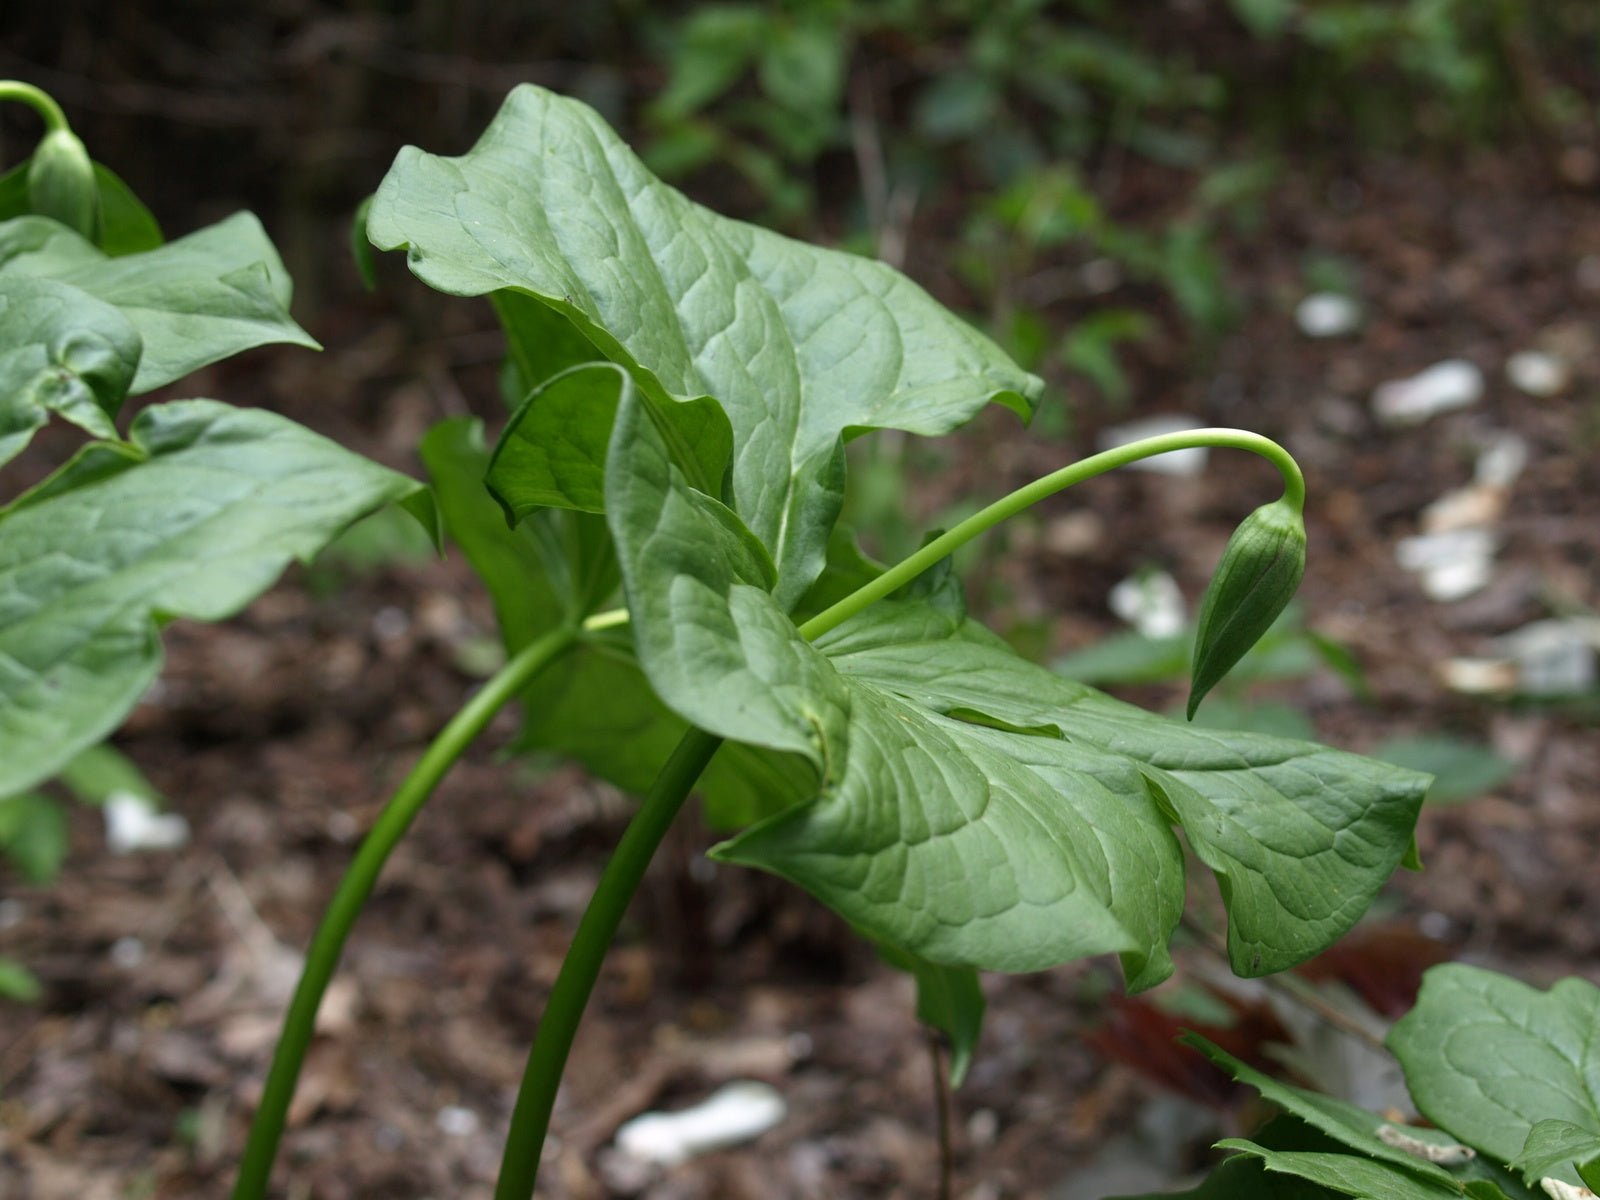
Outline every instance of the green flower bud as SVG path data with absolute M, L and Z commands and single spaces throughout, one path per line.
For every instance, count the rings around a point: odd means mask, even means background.
M 1304 574 L 1306 555 L 1306 535 L 1301 512 L 1285 498 L 1256 509 L 1240 525 L 1231 538 L 1203 600 L 1197 626 L 1187 715 L 1191 721 L 1202 698 L 1249 650 L 1281 614 L 1293 596 Z
M 45 133 L 33 155 L 27 171 L 27 190 L 30 208 L 33 213 L 54 219 L 91 240 L 95 239 L 99 213 L 98 191 L 92 162 L 82 141 L 68 129 L 60 128 Z

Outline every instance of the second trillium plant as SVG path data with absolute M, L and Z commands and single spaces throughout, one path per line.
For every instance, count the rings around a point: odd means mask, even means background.
M 1320 951 L 1353 925 L 1407 852 L 1428 777 L 1320 746 L 1253 734 L 1195 730 L 1122 703 L 1030 664 L 965 612 L 947 561 L 954 548 L 1045 496 L 1139 457 L 1199 444 L 1262 454 L 1283 474 L 1285 496 L 1252 514 L 1234 538 L 1203 606 L 1192 707 L 1271 623 L 1298 585 L 1304 562 L 1301 473 L 1280 446 L 1241 430 L 1205 430 L 1153 439 L 1074 463 L 999 500 L 891 568 L 870 561 L 840 526 L 847 440 L 880 428 L 939 436 L 996 402 L 1029 416 L 1043 385 L 894 269 L 721 217 L 660 182 L 589 107 L 531 86 L 515 90 L 474 149 L 454 159 L 403 149 L 365 213 L 375 247 L 404 251 L 414 275 L 445 293 L 490 298 L 507 335 L 508 375 L 522 399 L 492 450 L 474 422 L 446 422 L 422 447 L 447 526 L 494 596 L 510 658 L 482 707 L 521 698 L 524 746 L 564 753 L 645 799 L 603 875 L 542 1016 L 511 1126 L 497 1197 L 529 1197 L 567 1049 L 613 932 L 658 842 L 692 788 L 728 836 L 712 854 L 794 880 L 916 976 L 929 1014 L 951 1039 L 957 1076 L 969 1059 L 982 1014 L 978 971 L 1036 971 L 1089 955 L 1117 954 L 1133 991 L 1170 975 L 1168 944 L 1185 904 L 1186 850 L 1214 873 L 1229 914 L 1229 958 L 1242 976 L 1281 971 Z M 383 816 L 320 929 L 267 1088 L 237 1196 L 260 1196 L 318 1000 L 361 899 L 438 774 L 487 716 L 449 728 Z

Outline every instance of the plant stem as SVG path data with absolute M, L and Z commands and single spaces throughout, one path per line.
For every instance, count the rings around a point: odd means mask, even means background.
M 1071 486 L 1138 460 L 1179 449 L 1221 447 L 1245 450 L 1270 460 L 1278 469 L 1284 480 L 1284 495 L 1297 513 L 1304 507 L 1304 479 L 1296 462 L 1282 446 L 1257 434 L 1229 428 L 1206 428 L 1161 435 L 1120 446 L 1078 461 L 1038 479 L 997 500 L 932 541 L 866 585 L 800 626 L 801 635 L 812 641 L 898 589 L 977 536 L 1037 502 Z
M 932 1073 L 939 1154 L 939 1181 L 937 1195 L 940 1200 L 951 1200 L 953 1192 L 954 1157 L 953 1152 L 951 1098 L 946 1081 L 942 1038 L 930 1031 L 927 1038 Z
M 388 857 L 445 774 L 501 708 L 575 641 L 576 631 L 564 627 L 546 634 L 521 650 L 463 706 L 437 736 L 386 805 L 340 883 L 307 952 L 305 965 L 289 1008 L 252 1126 L 233 1194 L 234 1200 L 260 1200 L 265 1196 L 271 1169 L 301 1067 L 313 1035 L 318 1007 L 338 963 L 344 944 Z
M 0 80 L 0 101 L 10 100 L 25 104 L 35 110 L 43 120 L 47 133 L 71 129 L 63 109 L 55 100 L 36 86 L 17 80 Z
M 578 926 L 540 1020 L 514 1108 L 494 1200 L 527 1200 L 531 1198 L 554 1102 L 570 1047 L 612 938 L 658 846 L 694 784 L 722 741 L 698 729 L 689 729 L 658 775 L 604 870 Z

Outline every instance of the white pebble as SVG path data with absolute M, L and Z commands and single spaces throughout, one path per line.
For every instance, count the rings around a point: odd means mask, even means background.
M 1495 436 L 1494 440 L 1480 453 L 1475 465 L 1474 478 L 1477 483 L 1491 487 L 1508 488 L 1515 483 L 1525 468 L 1529 457 L 1529 448 L 1525 440 L 1515 434 L 1503 433 Z
M 1496 648 L 1516 664 L 1518 689 L 1525 693 L 1544 696 L 1581 694 L 1593 688 L 1597 681 L 1596 648 L 1600 643 L 1600 619 L 1571 618 L 1536 621 L 1497 639 Z
M 1121 581 L 1112 588 L 1107 601 L 1112 612 L 1146 637 L 1161 638 L 1173 636 L 1183 631 L 1186 625 L 1186 611 L 1181 591 L 1171 575 L 1160 571 L 1147 571 Z
M 145 955 L 145 946 L 139 938 L 132 936 L 124 936 L 117 939 L 110 948 L 109 956 L 112 963 L 122 969 L 133 969 L 143 962 Z
M 1350 335 L 1359 329 L 1362 315 L 1360 306 L 1355 300 L 1343 294 L 1330 292 L 1318 292 L 1306 296 L 1296 307 L 1295 316 L 1297 326 L 1305 336 L 1315 338 L 1334 338 Z
M 467 1137 L 477 1132 L 481 1126 L 480 1117 L 472 1110 L 462 1106 L 452 1105 L 441 1108 L 436 1115 L 436 1124 L 440 1131 L 450 1136 L 459 1137 Z
M 163 850 L 179 848 L 188 842 L 190 835 L 189 824 L 181 814 L 160 812 L 153 801 L 143 796 L 128 792 L 114 792 L 106 798 L 103 808 L 108 848 L 115 854 L 125 854 L 142 850 Z
M 673 1113 L 647 1113 L 625 1123 L 616 1134 L 616 1146 L 622 1153 L 637 1160 L 673 1166 L 701 1153 L 751 1141 L 784 1120 L 788 1109 L 781 1095 L 769 1085 L 751 1080 L 727 1084 L 697 1106 Z
M 1506 364 L 1507 379 L 1519 390 L 1535 398 L 1551 398 L 1563 392 L 1570 382 L 1570 370 L 1566 362 L 1557 356 L 1540 351 L 1529 350 L 1512 354 Z
M 1449 359 L 1436 364 L 1412 377 L 1382 383 L 1373 393 L 1371 403 L 1375 415 L 1386 425 L 1402 426 L 1419 424 L 1437 414 L 1470 406 L 1481 400 L 1485 385 L 1482 372 L 1475 364 L 1463 359 Z

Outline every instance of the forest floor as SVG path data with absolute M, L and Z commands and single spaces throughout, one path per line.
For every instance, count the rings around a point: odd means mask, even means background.
M 1202 365 L 1164 359 L 1160 341 L 1139 351 L 1132 409 L 1115 420 L 1173 411 L 1282 438 L 1309 475 L 1310 568 L 1301 593 L 1308 626 L 1346 645 L 1365 673 L 1366 694 L 1321 668 L 1268 685 L 1262 695 L 1300 709 L 1329 743 L 1365 752 L 1396 736 L 1447 733 L 1488 746 L 1516 766 L 1489 794 L 1425 810 L 1418 836 L 1426 871 L 1395 878 L 1382 905 L 1386 928 L 1542 983 L 1574 971 L 1600 980 L 1600 793 L 1595 691 L 1572 703 L 1507 702 L 1452 690 L 1440 673 L 1451 659 L 1496 656 L 1496 638 L 1545 617 L 1600 609 L 1600 214 L 1594 196 L 1556 190 L 1514 153 L 1449 164 L 1374 161 L 1338 181 L 1299 175 L 1276 193 L 1232 271 L 1249 315 Z M 494 618 L 470 573 L 455 556 L 297 569 L 235 622 L 168 629 L 168 670 L 117 739 L 194 830 L 183 850 L 113 856 L 96 810 L 74 807 L 71 854 L 56 885 L 31 890 L 6 877 L 0 952 L 28 964 L 45 986 L 36 1006 L 0 1005 L 0 1194 L 11 1200 L 219 1197 L 226 1191 L 303 948 L 328 895 L 389 791 L 470 687 Z M 929 1043 L 913 1018 L 912 989 L 815 903 L 774 880 L 709 864 L 699 853 L 713 835 L 689 812 L 653 870 L 610 959 L 567 1070 L 541 1194 L 554 1198 L 933 1197 L 939 1165 Z M 506 713 L 448 779 L 390 865 L 351 941 L 301 1084 L 277 1177 L 284 1196 L 324 1200 L 488 1197 L 527 1044 L 578 913 L 629 812 L 629 801 L 565 766 L 502 760 L 516 718 Z M 1130 1041 L 1103 1024 L 1121 984 L 1114 964 L 1097 960 L 1030 977 L 987 977 L 989 1017 L 976 1065 L 953 1103 L 956 1197 L 1081 1199 L 1156 1187 L 1200 1165 L 1206 1140 L 1239 1119 L 1227 1093 L 1160 1040 Z M 1056 655 L 1120 630 L 1105 604 L 1110 586 L 1150 562 L 1171 571 L 1193 602 L 1237 518 L 1272 494 L 1271 476 L 1217 458 L 1194 478 L 1125 473 L 1056 501 L 985 566 L 979 604 L 1009 623 L 1043 623 L 1043 649 Z M 405 470 L 420 432 L 445 414 L 495 411 L 488 310 L 470 306 L 422 339 L 380 298 L 313 319 L 327 355 L 260 353 L 208 373 L 184 392 L 266 404 Z M 1488 585 L 1457 601 L 1432 601 L 1395 555 L 1433 501 L 1471 482 L 1480 453 L 1511 435 L 1529 452 L 1522 473 L 1485 501 L 1496 552 Z M 756 1142 L 642 1174 L 611 1147 L 617 1126 L 637 1113 L 694 1103 L 732 1079 L 763 1079 L 783 1094 L 789 1115 Z M 926 461 L 908 455 L 909 495 L 928 518 L 961 496 L 989 496 L 1092 448 L 1094 420 L 1042 441 L 997 414 Z M 1377 385 L 1453 357 L 1476 363 L 1487 382 L 1481 401 L 1410 428 L 1385 427 L 1368 406 Z M 1308 250 L 1357 263 L 1368 319 L 1353 336 L 1314 341 L 1294 328 Z M 1553 350 L 1573 372 L 1560 395 L 1535 399 L 1507 383 L 1507 357 L 1530 347 Z M 1410 979 L 1380 948 L 1343 972 Z M 1202 944 L 1179 948 L 1189 988 L 1215 968 Z M 1163 708 L 1182 698 L 1177 683 L 1127 693 Z M 1191 1078 L 1182 1102 L 1153 1080 L 1161 1072 Z

